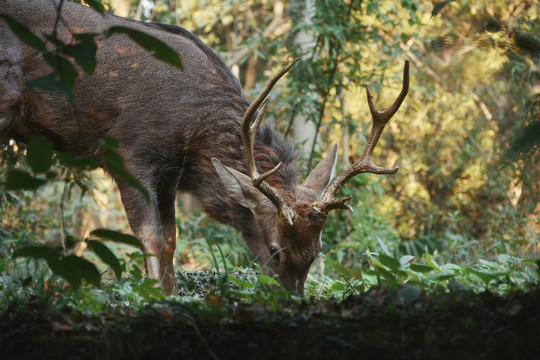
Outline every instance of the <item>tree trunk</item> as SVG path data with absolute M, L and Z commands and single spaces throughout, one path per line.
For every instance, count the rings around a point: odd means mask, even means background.
M 313 56 L 313 49 L 316 44 L 316 36 L 315 32 L 311 30 L 313 26 L 313 19 L 315 15 L 315 0 L 294 0 L 289 3 L 294 16 L 294 21 L 298 24 L 303 24 L 305 29 L 297 34 L 294 39 L 294 47 L 299 51 L 296 55 L 300 57 L 305 61 L 310 61 Z M 307 104 L 304 104 L 293 120 L 293 136 L 296 142 L 301 145 L 302 158 L 308 159 L 312 150 L 313 144 L 316 140 L 316 125 L 312 119 L 311 122 L 307 114 L 316 112 L 314 110 L 307 108 Z M 315 103 L 318 97 L 312 86 L 308 85 L 305 89 L 305 96 L 314 100 L 310 103 Z M 318 151 L 319 147 L 317 145 L 314 149 Z M 309 85 L 309 79 L 306 80 Z

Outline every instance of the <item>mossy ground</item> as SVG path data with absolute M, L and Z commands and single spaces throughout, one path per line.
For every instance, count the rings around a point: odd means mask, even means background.
M 69 308 L 56 308 L 31 300 L 24 303 L 15 303 L 0 315 L 0 359 L 176 359 L 180 358 L 197 359 L 356 359 L 537 359 L 540 352 L 540 288 L 501 296 L 487 292 L 479 294 L 464 292 L 422 295 L 408 305 L 399 299 L 395 290 L 385 287 L 375 287 L 362 295 L 349 297 L 344 300 L 306 301 L 279 300 L 272 304 L 232 302 L 216 294 L 207 296 L 206 302 L 183 303 L 172 301 L 164 301 L 151 303 L 136 311 L 118 308 L 106 313 L 86 315 Z

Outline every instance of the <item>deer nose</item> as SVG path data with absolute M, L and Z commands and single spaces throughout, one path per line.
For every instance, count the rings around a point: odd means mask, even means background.
M 303 279 L 297 279 L 291 278 L 287 280 L 289 281 L 280 281 L 280 285 L 287 290 L 297 295 L 303 296 L 304 294 L 304 283 Z

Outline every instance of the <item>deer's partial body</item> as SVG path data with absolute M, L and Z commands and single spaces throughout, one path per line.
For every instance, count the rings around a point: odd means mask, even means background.
M 303 183 L 298 185 L 298 173 L 293 164 L 294 156 L 289 146 L 268 127 L 254 129 L 251 147 L 242 134 L 241 123 L 251 123 L 251 117 L 244 116 L 250 104 L 243 96 L 240 84 L 221 60 L 195 36 L 180 27 L 137 22 L 109 15 L 103 16 L 84 6 L 65 2 L 56 31 L 64 42 L 71 41 L 73 33 L 100 32 L 117 25 L 135 28 L 163 41 L 180 54 L 184 69 L 180 70 L 157 60 L 124 35 L 116 35 L 98 40 L 97 67 L 94 74 L 89 76 L 80 71 L 74 87 L 75 102 L 74 106 L 59 93 L 40 91 L 26 87 L 25 82 L 48 75 L 52 71 L 37 52 L 21 43 L 0 19 L 0 139 L 15 139 L 26 143 L 34 135 L 44 135 L 53 141 L 57 150 L 98 157 L 103 137 L 113 137 L 119 141 L 118 153 L 123 157 L 127 169 L 149 192 L 151 202 L 147 203 L 139 192 L 116 178 L 132 231 L 142 240 L 146 253 L 157 255 L 146 260 L 147 276 L 160 280 L 166 294 L 174 289 L 173 264 L 176 236 L 174 199 L 177 190 L 188 192 L 198 198 L 207 214 L 241 232 L 246 243 L 270 275 L 276 275 L 280 283 L 288 289 L 301 291 L 310 266 L 321 247 L 320 235 L 329 211 L 334 208 L 343 208 L 346 200 L 332 198 L 343 183 L 333 186 L 334 193 L 321 198 L 330 180 L 336 157 L 336 146 Z M 0 10 L 26 25 L 37 35 L 54 33 L 57 15 L 55 2 L 47 0 L 33 1 L 1 0 Z M 281 164 L 278 170 L 265 178 L 263 183 L 274 189 L 294 218 L 287 218 L 252 175 L 249 158 L 253 159 L 259 173 L 263 174 Z

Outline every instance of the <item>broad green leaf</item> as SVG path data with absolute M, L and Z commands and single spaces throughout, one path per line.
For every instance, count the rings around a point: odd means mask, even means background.
M 35 49 L 40 51 L 45 49 L 45 46 L 42 40 L 38 37 L 25 25 L 19 22 L 9 15 L 5 14 L 0 14 L 0 18 L 3 19 L 10 29 L 17 37 L 21 41 L 27 45 Z
M 510 274 L 510 271 L 494 271 L 480 270 L 469 267 L 465 268 L 466 273 L 467 272 L 473 274 L 478 277 L 484 282 L 486 286 L 488 285 L 490 281 L 496 279 L 496 278 L 506 276 Z
M 128 36 L 140 46 L 151 53 L 154 57 L 179 69 L 184 69 L 178 53 L 162 41 L 152 36 L 140 31 L 131 28 L 120 26 L 114 26 L 105 31 L 105 36 L 111 36 L 114 34 L 124 34 Z
M 459 273 L 463 272 L 463 268 L 460 266 L 456 264 L 451 263 L 447 263 L 440 266 L 441 270 L 446 273 L 450 272 L 448 271 L 453 271 L 457 273 Z
M 100 0 L 85 0 L 85 3 L 93 9 L 98 12 L 102 14 L 106 11 L 105 7 L 103 5 Z
M 118 148 L 119 144 L 118 140 L 112 137 L 104 137 L 102 141 L 101 148 L 104 150 L 115 150 Z
M 39 173 L 43 173 L 49 170 L 52 164 L 53 160 L 53 146 L 52 142 L 48 139 L 42 136 L 37 136 L 32 138 L 29 142 L 27 146 L 27 151 L 26 160 L 34 172 Z
M 68 262 L 62 261 L 62 258 L 58 258 L 56 259 L 47 259 L 47 264 L 52 272 L 56 275 L 61 277 L 71 284 L 74 289 L 78 289 L 80 287 L 82 278 L 78 272 L 74 272 L 72 268 Z
M 119 154 L 114 151 L 110 150 L 109 150 L 104 153 L 104 158 L 106 165 L 109 170 L 115 174 L 119 174 L 125 172 L 125 165 L 123 160 Z
M 336 292 L 345 292 L 347 289 L 347 284 L 341 281 L 334 281 L 332 284 L 330 291 L 333 293 Z
M 57 258 L 60 256 L 61 248 L 55 248 L 48 246 L 29 246 L 27 247 L 19 248 L 15 250 L 12 256 L 13 259 L 20 257 L 31 257 L 35 259 L 46 259 Z
M 421 273 L 425 273 L 433 271 L 433 268 L 430 266 L 422 264 L 411 264 L 410 267 L 411 270 L 417 272 Z
M 126 184 L 133 188 L 138 190 L 144 197 L 148 204 L 150 201 L 150 197 L 148 191 L 129 173 L 125 169 L 125 165 L 123 160 L 120 155 L 111 149 L 108 149 L 103 152 L 103 157 L 108 170 L 114 174 L 119 176 Z M 106 144 L 105 144 L 105 146 L 111 146 Z
M 405 267 L 409 265 L 409 262 L 416 258 L 415 257 L 411 255 L 405 255 L 401 257 L 399 261 L 401 265 L 401 267 Z
M 368 256 L 374 268 L 379 268 L 386 269 L 386 266 L 383 264 L 376 258 L 370 253 L 368 253 Z
M 337 263 L 328 257 L 324 255 L 321 254 L 339 274 L 347 279 L 361 279 L 362 277 L 362 269 L 358 266 L 356 265 L 350 268 L 346 268 Z
M 7 176 L 7 178 L 5 186 L 5 190 L 34 190 L 46 183 L 46 179 L 36 178 L 34 177 L 27 172 L 22 170 L 9 170 Z
M 134 236 L 128 234 L 124 234 L 116 231 L 105 229 L 98 229 L 93 231 L 90 235 L 96 236 L 102 238 L 108 239 L 118 243 L 121 243 L 137 247 L 142 250 L 143 247 L 139 239 Z
M 485 259 L 478 259 L 479 264 L 483 266 L 485 268 L 492 270 L 500 270 L 500 264 L 496 262 L 484 260 Z
M 442 272 L 442 270 L 434 260 L 431 255 L 432 254 L 427 253 L 426 256 L 426 262 L 435 270 L 439 272 Z
M 150 197 L 148 192 L 131 174 L 126 171 L 122 171 L 124 172 L 115 172 L 116 175 L 120 176 L 120 177 L 126 184 L 135 189 L 136 189 L 142 194 L 148 204 L 150 201 Z
M 391 257 L 392 255 L 392 254 L 389 249 L 387 245 L 383 243 L 381 239 L 376 235 L 378 242 L 381 247 L 383 251 L 386 256 Z
M 101 283 L 101 278 L 100 274 L 95 265 L 87 260 L 77 256 L 73 255 L 69 255 L 61 258 L 61 263 L 70 269 L 72 275 L 84 279 L 95 286 L 100 287 Z
M 483 281 L 486 286 L 488 285 L 490 281 L 494 279 L 494 278 L 495 277 L 490 274 L 468 267 L 466 268 L 466 272 L 470 273 L 475 275 Z
M 21 248 L 14 251 L 13 258 L 22 257 L 31 257 L 37 259 L 44 259 L 50 269 L 54 274 L 63 278 L 71 284 L 76 289 L 80 287 L 81 279 L 85 279 L 96 286 L 100 286 L 101 276 L 93 264 L 84 259 L 74 255 L 62 256 L 60 248 L 54 248 L 46 246 L 28 246 L 30 247 Z
M 381 263 L 390 269 L 394 271 L 396 271 L 400 270 L 401 266 L 400 262 L 394 258 L 390 256 L 388 256 L 381 254 L 379 257 Z
M 60 81 L 60 77 L 57 72 L 55 72 L 43 77 L 25 82 L 25 86 L 32 88 L 50 92 L 61 92 L 72 104 L 74 101 L 74 97 L 73 90 Z
M 55 73 L 59 75 L 61 83 L 72 89 L 76 79 L 78 75 L 77 71 L 74 66 L 69 60 L 62 56 L 58 54 L 54 54 L 46 51 L 43 55 L 44 60 L 51 66 Z
M 508 254 L 501 254 L 499 255 L 498 256 L 498 260 L 502 263 L 506 265 L 513 265 L 517 264 L 523 260 L 519 258 Z
M 161 300 L 165 298 L 159 286 L 159 280 L 153 279 L 147 277 L 143 279 L 141 284 L 133 287 L 133 291 L 137 293 L 146 299 L 151 300 L 149 299 L 156 300 Z
M 122 267 L 118 259 L 110 249 L 105 245 L 98 241 L 92 240 L 87 240 L 87 244 L 92 250 L 103 262 L 111 267 L 115 273 L 117 279 L 121 279 L 122 273 Z
M 99 164 L 99 160 L 94 157 L 83 157 L 79 155 L 68 153 L 58 153 L 57 157 L 62 165 L 63 165 L 81 170 L 92 170 L 98 168 Z
M 454 0 L 444 0 L 446 1 L 439 2 L 435 4 L 432 11 L 431 16 L 432 17 L 436 16 L 444 7 L 452 2 L 456 1 Z
M 257 281 L 257 284 L 262 285 L 274 285 L 279 286 L 279 284 L 277 280 L 266 275 L 260 275 Z
M 86 40 L 72 46 L 71 51 L 72 55 L 80 66 L 82 67 L 86 74 L 90 75 L 93 74 L 96 66 L 96 57 L 97 47 L 96 43 L 92 40 Z
M 424 281 L 426 283 L 434 280 L 437 281 L 444 281 L 449 280 L 454 278 L 455 276 L 454 274 L 450 274 L 438 273 L 425 278 Z
M 231 276 L 229 276 L 229 280 L 236 284 L 241 289 L 249 288 L 253 288 L 255 286 L 251 282 L 244 280 Z
M 323 255 L 322 255 L 325 259 L 338 273 L 346 278 L 351 278 L 351 271 L 348 269 L 337 263 L 327 256 Z

